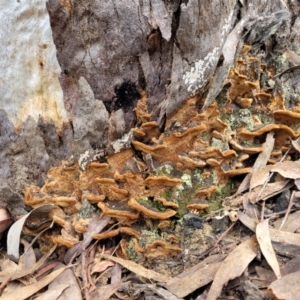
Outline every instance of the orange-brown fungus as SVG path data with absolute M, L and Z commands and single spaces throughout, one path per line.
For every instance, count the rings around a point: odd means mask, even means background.
M 155 208 L 145 206 L 145 205 L 140 203 L 134 199 L 133 198 L 129 200 L 128 205 L 132 208 L 138 211 L 143 213 L 146 216 L 151 218 L 160 220 L 167 219 L 175 215 L 176 213 L 176 211 L 169 209 L 168 209 L 165 211 L 164 212 L 156 210 Z
M 144 254 L 145 257 L 154 259 L 169 256 L 177 257 L 182 251 L 182 249 L 176 246 L 170 245 L 166 243 L 167 242 L 161 240 L 157 240 L 150 244 L 146 245 L 146 250 Z
M 207 201 L 203 199 L 199 198 L 195 198 L 190 202 L 191 203 L 187 205 L 187 208 L 190 210 L 203 210 L 209 207 L 209 205 Z
M 274 164 L 282 159 L 291 142 L 300 136 L 300 105 L 296 104 L 288 109 L 284 94 L 272 91 L 271 83 L 277 70 L 269 67 L 257 57 L 252 55 L 250 46 L 245 44 L 236 63 L 229 73 L 226 86 L 214 102 L 206 110 L 200 111 L 205 99 L 198 95 L 187 98 L 174 114 L 166 118 L 163 131 L 160 125 L 148 109 L 147 96 L 145 91 L 140 90 L 141 98 L 134 109 L 137 120 L 132 132 L 131 146 L 117 152 L 101 158 L 102 162 L 92 161 L 83 166 L 75 162 L 64 161 L 60 166 L 54 167 L 48 171 L 44 186 L 29 186 L 24 189 L 25 204 L 34 207 L 47 203 L 52 203 L 62 207 L 63 214 L 50 217 L 62 228 L 59 236 L 56 231 L 51 241 L 69 247 L 75 244 L 86 230 L 93 216 L 82 217 L 86 206 L 92 207 L 97 214 L 101 213 L 111 217 L 110 227 L 94 237 L 103 240 L 117 235 L 121 237 L 122 244 L 117 253 L 122 257 L 129 257 L 126 249 L 131 243 L 135 253 L 151 258 L 168 255 L 178 255 L 181 249 L 175 245 L 171 247 L 165 240 L 177 243 L 176 237 L 164 239 L 175 219 L 183 217 L 190 210 L 202 213 L 214 199 L 218 202 L 236 191 L 240 178 L 232 179 L 232 177 L 245 175 L 252 172 L 253 161 L 264 149 L 263 144 L 269 131 L 274 131 L 275 143 L 268 164 Z M 141 247 L 139 234 L 149 225 L 159 229 L 158 240 L 147 246 Z M 26 230 L 32 234 L 36 234 L 36 230 L 26 225 Z M 66 220 L 64 214 L 73 215 L 72 221 Z M 266 78 L 264 86 L 260 86 L 260 78 Z M 132 229 L 130 225 L 139 226 L 139 230 Z M 292 158 L 288 155 L 285 160 Z

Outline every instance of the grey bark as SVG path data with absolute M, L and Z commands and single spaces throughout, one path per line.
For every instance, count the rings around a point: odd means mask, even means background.
M 0 111 L 0 199 L 3 207 L 10 203 L 16 203 L 10 209 L 14 216 L 23 213 L 22 195 L 24 187 L 29 184 L 42 185 L 48 169 L 71 157 L 81 163 L 113 149 L 119 149 L 130 142 L 130 129 L 136 125 L 135 115 L 132 110 L 138 101 L 141 89 L 147 92 L 148 104 L 152 119 L 158 121 L 164 131 L 164 118 L 175 112 L 187 98 L 200 93 L 207 96 L 205 106 L 212 102 L 222 89 L 227 74 L 243 42 L 251 43 L 257 53 L 261 52 L 267 62 L 274 62 L 279 53 L 287 47 L 292 50 L 299 53 L 300 25 L 299 17 L 300 5 L 298 1 L 289 1 L 287 6 L 283 0 L 240 1 L 236 0 L 213 0 L 209 1 L 187 0 L 119 0 L 97 1 L 87 0 L 69 1 L 49 0 L 47 5 L 59 63 L 62 69 L 60 81 L 64 94 L 64 104 L 67 111 L 69 121 L 59 133 L 56 129 L 55 124 L 41 119 L 37 123 L 29 116 L 17 134 L 4 109 Z M 296 75 L 289 83 L 298 95 L 300 89 Z M 295 103 L 296 97 L 289 94 L 286 99 L 290 103 Z M 283 70 L 287 64 L 276 64 Z M 118 143 L 117 147 L 110 147 Z

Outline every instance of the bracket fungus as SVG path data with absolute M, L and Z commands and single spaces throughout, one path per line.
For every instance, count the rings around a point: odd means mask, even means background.
M 101 161 L 88 161 L 82 169 L 79 163 L 62 162 L 61 166 L 55 167 L 49 170 L 43 187 L 33 186 L 26 187 L 24 192 L 25 204 L 33 207 L 46 203 L 53 203 L 61 206 L 64 212 L 79 214 L 85 200 L 98 212 L 111 217 L 111 229 L 105 228 L 104 232 L 93 236 L 101 241 L 121 234 L 121 251 L 124 257 L 130 257 L 128 250 L 131 246 L 137 254 L 152 258 L 169 255 L 175 256 L 181 253 L 180 246 L 167 244 L 181 242 L 176 236 L 165 241 L 162 236 L 167 233 L 175 220 L 196 211 L 202 213 L 217 198 L 219 203 L 226 197 L 225 193 L 234 193 L 238 182 L 231 177 L 245 175 L 252 172 L 253 159 L 265 150 L 263 144 L 269 131 L 274 131 L 275 143 L 268 163 L 274 163 L 280 160 L 292 141 L 300 136 L 300 113 L 299 104 L 287 111 L 284 98 L 279 92 L 271 93 L 270 83 L 273 79 L 274 71 L 267 67 L 260 57 L 252 57 L 248 45 L 242 51 L 236 63 L 229 73 L 226 86 L 214 103 L 201 112 L 200 107 L 206 101 L 199 94 L 185 100 L 180 108 L 171 115 L 167 116 L 163 127 L 148 110 L 147 95 L 145 91 L 139 91 L 141 98 L 134 109 L 137 120 L 129 140 L 128 147 L 111 153 L 106 157 L 101 157 Z M 87 228 L 89 220 L 76 216 L 71 223 L 65 223 L 62 216 L 54 218 L 61 228 L 61 234 L 54 232 L 52 242 L 71 247 Z M 155 236 L 146 246 L 140 243 L 142 227 L 154 226 Z M 259 78 L 267 78 L 261 87 Z M 280 191 L 288 186 L 284 181 L 281 186 Z M 139 230 L 128 227 L 139 224 Z M 250 195 L 250 200 L 255 201 L 254 196 Z
M 140 203 L 136 200 L 133 198 L 131 198 L 128 202 L 128 206 L 142 213 L 147 217 L 160 220 L 168 219 L 175 215 L 176 213 L 176 211 L 171 209 L 167 209 L 164 211 L 159 211 L 156 209 L 150 206 L 146 206 L 144 203 Z

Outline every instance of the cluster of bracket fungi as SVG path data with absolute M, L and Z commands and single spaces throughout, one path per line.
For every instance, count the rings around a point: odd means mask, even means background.
M 47 179 L 43 187 L 30 186 L 25 189 L 25 204 L 34 207 L 47 203 L 52 203 L 62 208 L 53 218 L 54 222 L 62 226 L 61 232 L 50 236 L 53 243 L 71 247 L 79 241 L 80 235 L 87 230 L 88 222 L 83 218 L 66 219 L 66 215 L 71 215 L 79 212 L 84 202 L 99 208 L 103 214 L 111 217 L 115 225 L 111 229 L 92 237 L 101 241 L 117 235 L 122 236 L 121 245 L 122 255 L 128 258 L 127 247 L 130 239 L 136 252 L 151 258 L 166 255 L 178 255 L 181 250 L 178 239 L 172 232 L 173 220 L 181 217 L 188 212 L 199 213 L 209 209 L 212 199 L 223 198 L 222 189 L 229 186 L 233 189 L 228 193 L 232 193 L 238 182 L 237 178 L 252 171 L 253 157 L 263 151 L 262 145 L 268 132 L 275 131 L 275 145 L 268 164 L 274 164 L 280 160 L 289 146 L 289 139 L 298 137 L 300 132 L 297 128 L 300 122 L 300 107 L 296 106 L 290 110 L 286 110 L 283 98 L 279 92 L 274 93 L 272 84 L 275 73 L 274 68 L 269 68 L 257 57 L 250 56 L 250 47 L 245 45 L 234 67 L 230 72 L 225 87 L 216 102 L 203 112 L 198 109 L 203 101 L 200 95 L 187 99 L 179 110 L 166 120 L 165 129 L 162 134 L 155 120 L 151 122 L 151 117 L 147 109 L 147 98 L 144 92 L 135 109 L 138 127 L 132 129 L 133 136 L 131 147 L 107 157 L 105 162 L 91 161 L 84 170 L 75 162 L 63 162 L 61 166 L 55 167 L 49 170 Z M 150 219 L 158 234 L 157 239 L 146 245 L 138 242 L 143 229 Z M 265 78 L 263 83 L 260 78 Z

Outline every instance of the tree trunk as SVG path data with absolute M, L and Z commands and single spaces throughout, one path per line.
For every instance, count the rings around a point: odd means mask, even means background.
M 13 216 L 24 214 L 23 188 L 31 183 L 42 186 L 49 168 L 72 156 L 83 163 L 102 155 L 106 156 L 130 145 L 130 129 L 138 125 L 134 109 L 142 95 L 146 93 L 148 100 L 148 111 L 152 120 L 157 122 L 161 133 L 165 131 L 165 120 L 180 109 L 185 100 L 196 95 L 199 97 L 199 110 L 207 108 L 221 92 L 228 74 L 244 43 L 252 44 L 253 55 L 262 56 L 266 62 L 277 68 L 278 73 L 287 66 L 275 61 L 287 47 L 299 53 L 299 12 L 300 6 L 298 1 L 270 0 L 251 1 L 243 0 L 213 0 L 209 1 L 185 0 L 118 0 L 100 1 L 84 0 L 14 1 L 4 0 L 0 12 L 1 62 L 0 159 L 0 199 L 3 206 L 7 206 Z M 280 85 L 288 107 L 299 101 L 299 81 L 296 75 Z M 289 86 L 292 91 L 287 92 L 283 86 Z

